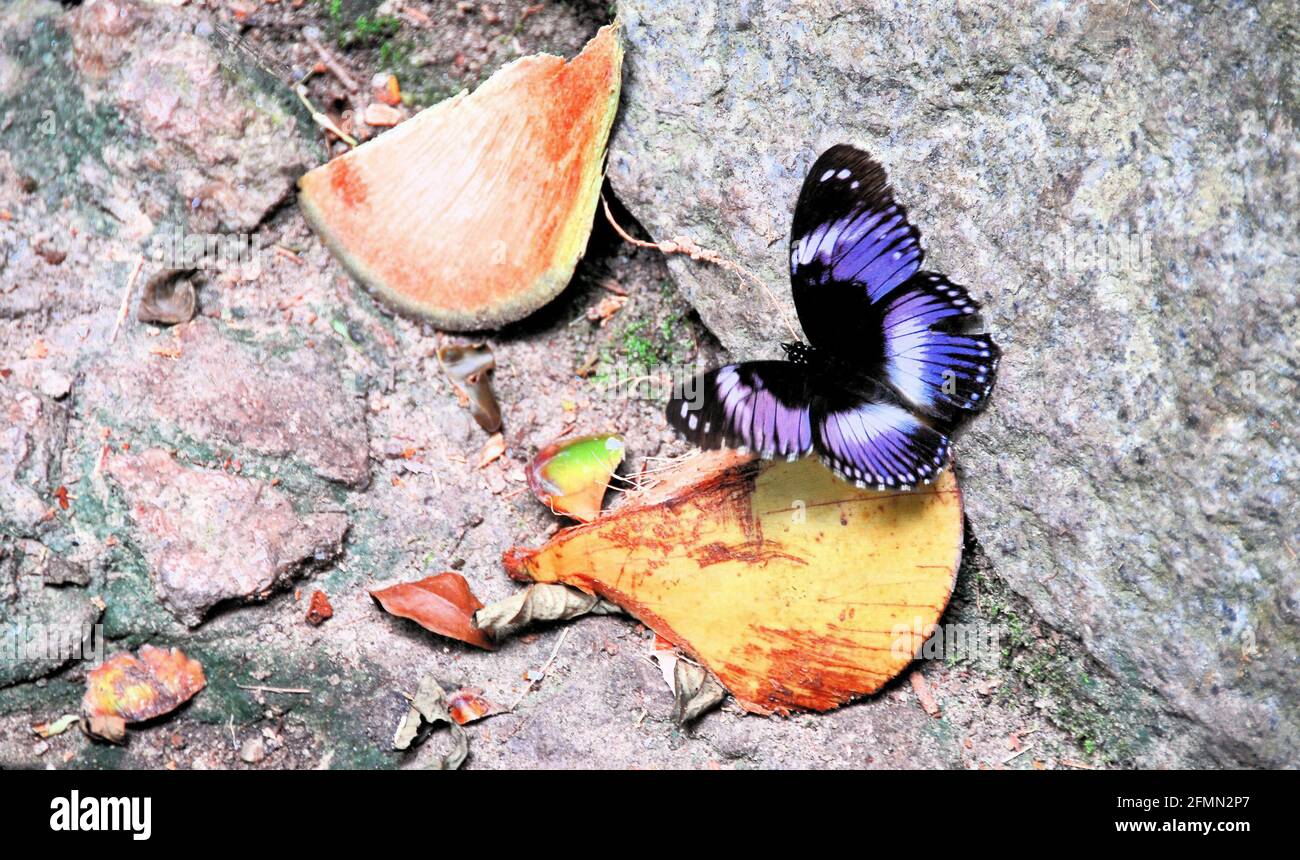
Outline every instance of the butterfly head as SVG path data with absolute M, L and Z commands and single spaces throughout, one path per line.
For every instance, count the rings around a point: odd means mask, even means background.
M 794 343 L 782 343 L 781 346 L 785 353 L 788 360 L 796 364 L 807 365 L 812 363 L 813 353 L 813 348 L 806 344 L 796 342 Z

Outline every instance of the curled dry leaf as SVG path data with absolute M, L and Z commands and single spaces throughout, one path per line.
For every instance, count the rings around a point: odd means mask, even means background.
M 191 698 L 207 684 L 201 665 L 176 648 L 162 649 L 146 644 L 137 654 L 121 652 L 89 672 L 81 709 L 88 731 L 93 735 L 118 742 L 125 738 L 125 724 L 145 721 L 167 714 Z
M 388 613 L 414 621 L 426 629 L 489 650 L 496 646 L 486 632 L 475 625 L 473 616 L 483 605 L 472 593 L 464 577 L 457 572 L 445 572 L 413 582 L 401 583 L 369 593 Z
M 394 749 L 407 750 L 421 737 L 421 730 L 424 725 L 448 724 L 451 733 L 453 745 L 451 751 L 436 760 L 435 769 L 455 770 L 463 763 L 468 754 L 468 736 L 460 724 L 452 718 L 447 706 L 445 692 L 432 675 L 422 678 L 417 692 L 411 701 L 411 707 L 400 723 L 394 738 Z
M 477 465 L 480 470 L 499 458 L 505 453 L 505 443 L 503 434 L 498 432 L 492 435 L 481 451 Z
M 672 644 L 656 634 L 651 659 L 659 668 L 667 685 L 674 695 L 673 719 L 679 725 L 684 725 L 716 707 L 724 700 L 726 691 L 704 668 L 681 657 Z
M 491 386 L 490 373 L 495 367 L 494 357 L 491 348 L 485 345 L 469 346 L 447 345 L 438 349 L 437 356 L 440 364 L 459 394 L 467 400 L 473 416 L 482 429 L 489 433 L 496 433 L 501 427 L 501 416 L 499 407 Z
M 581 522 L 590 522 L 600 515 L 603 500 L 611 477 L 624 459 L 625 447 L 622 439 L 614 435 L 602 434 L 555 442 L 542 449 L 532 461 L 527 473 L 530 486 L 536 496 L 554 512 L 566 515 Z
M 761 713 L 832 709 L 856 696 L 874 692 L 906 667 L 947 604 L 962 553 L 961 494 L 950 470 L 926 489 L 907 493 L 861 490 L 837 479 L 817 460 L 745 462 L 729 451 L 696 456 L 593 523 L 562 530 L 542 549 L 510 549 L 503 560 L 514 579 L 567 583 L 619 605 L 707 668 L 747 710 Z
M 678 659 L 674 667 L 674 705 L 671 718 L 680 726 L 693 721 L 722 703 L 726 692 L 720 683 L 703 667 L 684 659 Z
M 323 241 L 357 279 L 399 309 L 426 317 L 444 330 L 483 330 L 521 319 L 554 298 L 568 283 L 589 239 L 602 181 L 606 144 L 618 104 L 621 78 L 622 45 L 617 24 L 602 28 L 572 62 L 550 55 L 526 56 L 504 67 L 469 95 L 460 94 L 420 112 L 391 131 L 307 173 L 299 182 L 301 210 Z
M 497 639 L 503 638 L 536 621 L 555 621 L 568 620 L 586 614 L 621 614 L 622 610 L 616 605 L 579 589 L 560 584 L 536 584 L 522 591 L 480 609 L 474 615 L 474 624 Z
M 169 325 L 187 322 L 193 318 L 196 310 L 196 297 L 194 287 L 188 276 L 194 271 L 167 269 L 156 273 L 146 281 L 137 313 L 137 319 L 142 322 L 156 323 Z
M 451 717 L 460 725 L 464 725 L 474 721 L 505 712 L 506 708 L 482 696 L 484 691 L 474 688 L 466 687 L 457 690 L 448 696 L 446 700 L 447 707 Z

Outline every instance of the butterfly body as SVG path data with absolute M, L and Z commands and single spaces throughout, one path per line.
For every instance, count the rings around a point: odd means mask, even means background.
M 792 459 L 815 452 L 842 479 L 881 489 L 906 489 L 929 482 L 947 465 L 951 435 L 963 421 L 983 408 L 994 383 L 1000 351 L 989 335 L 969 331 L 979 306 L 964 289 L 937 273 L 921 271 L 920 235 L 892 196 L 883 168 L 860 150 L 840 144 L 819 156 L 803 185 L 793 218 L 790 264 L 793 297 L 808 343 L 782 343 L 787 360 L 744 362 L 711 370 L 695 379 L 691 396 L 673 397 L 668 406 L 668 421 L 696 444 L 706 448 L 735 447 Z

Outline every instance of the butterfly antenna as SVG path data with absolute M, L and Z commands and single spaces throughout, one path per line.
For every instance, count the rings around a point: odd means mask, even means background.
M 606 197 L 602 193 L 601 202 L 608 222 L 623 240 L 637 247 L 655 249 L 666 255 L 677 254 L 685 254 L 695 261 L 711 263 L 727 270 L 738 276 L 742 281 L 748 280 L 759 286 L 778 313 L 789 332 L 794 342 L 800 342 L 800 337 L 782 305 L 764 281 L 738 264 L 721 256 L 718 252 L 700 247 L 691 237 L 679 236 L 662 242 L 651 242 L 637 239 L 625 231 L 614 218 Z

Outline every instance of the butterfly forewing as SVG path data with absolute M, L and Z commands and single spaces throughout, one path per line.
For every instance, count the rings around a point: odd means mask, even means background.
M 670 401 L 667 413 L 669 423 L 696 445 L 705 448 L 746 448 L 767 457 L 799 457 L 811 452 L 813 444 L 809 407 L 811 399 L 809 377 L 801 366 L 785 361 L 759 361 L 727 365 L 700 375 L 687 383 L 680 395 Z
M 830 148 L 818 158 L 806 178 L 796 206 L 791 235 L 790 266 L 793 295 L 798 315 L 811 345 L 840 350 L 879 330 L 879 313 L 872 307 L 918 270 L 923 256 L 918 232 L 907 220 L 905 210 L 894 201 L 883 168 L 865 153 L 845 144 Z
M 965 324 L 977 313 L 979 306 L 963 287 L 953 284 L 944 276 L 928 272 L 919 272 L 885 300 L 882 321 L 884 344 L 883 379 L 915 409 L 949 422 L 958 421 L 964 413 L 973 413 L 982 409 L 994 384 L 1000 351 L 989 335 L 964 333 Z

